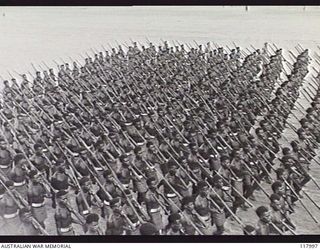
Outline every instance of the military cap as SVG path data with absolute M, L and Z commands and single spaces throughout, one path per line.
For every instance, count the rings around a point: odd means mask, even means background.
M 147 223 L 142 224 L 140 228 L 140 234 L 143 235 L 153 235 L 158 234 L 158 231 L 155 225 L 151 223 L 147 222 Z
M 96 213 L 92 213 L 88 215 L 87 214 L 86 220 L 86 224 L 90 224 L 94 222 L 98 222 L 99 221 L 99 217 Z
M 256 213 L 258 217 L 261 217 L 264 213 L 269 211 L 267 207 L 263 206 L 259 206 L 256 210 Z

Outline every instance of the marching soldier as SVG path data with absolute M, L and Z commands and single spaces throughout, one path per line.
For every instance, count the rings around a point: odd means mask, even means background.
M 22 154 L 17 154 L 14 159 L 14 167 L 8 175 L 9 179 L 14 183 L 15 190 L 25 199 L 27 198 L 27 194 L 28 188 L 27 183 L 28 179 L 27 174 L 28 174 L 28 170 L 27 166 L 28 166 L 27 162 Z
M 35 170 L 31 170 L 29 174 L 30 179 L 31 181 L 29 185 L 28 192 L 28 202 L 31 207 L 31 211 L 33 216 L 40 224 L 43 228 L 46 228 L 45 223 L 47 217 L 46 198 L 51 196 L 50 195 L 44 185 L 41 181 L 40 173 Z

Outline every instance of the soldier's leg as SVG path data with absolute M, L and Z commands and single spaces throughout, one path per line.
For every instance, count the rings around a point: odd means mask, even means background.
M 222 235 L 225 230 L 224 226 L 226 219 L 226 215 L 224 211 L 222 212 L 217 212 L 213 213 L 213 216 L 214 222 L 216 226 L 217 230 L 214 234 L 217 235 Z

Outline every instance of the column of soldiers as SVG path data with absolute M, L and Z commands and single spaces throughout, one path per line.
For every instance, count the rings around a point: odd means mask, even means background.
M 132 43 L 125 52 L 120 44 L 118 49 L 112 48 L 110 52 L 95 52 L 94 57 L 87 55 L 83 67 L 75 59 L 72 68 L 66 63 L 59 65 L 57 74 L 45 64 L 34 66 L 37 75 L 23 75 L 20 84 L 12 76 L 11 83 L 4 81 L 3 98 L 0 111 L 2 134 L 0 141 L 0 212 L 1 234 L 46 235 L 50 234 L 65 235 L 85 234 L 90 235 L 217 235 L 226 234 L 225 221 L 236 221 L 247 235 L 295 233 L 295 226 L 289 217 L 297 201 L 302 203 L 301 194 L 306 183 L 314 179 L 309 173 L 309 165 L 315 154 L 320 133 L 317 128 L 319 99 L 316 94 L 305 118 L 301 120 L 301 128 L 296 131 L 300 140 L 290 141 L 290 147 L 282 147 L 280 140 L 285 126 L 291 126 L 288 120 L 299 94 L 299 89 L 308 72 L 309 59 L 308 50 L 300 51 L 293 65 L 289 64 L 291 72 L 283 83 L 280 75 L 285 71 L 282 49 L 268 50 L 267 44 L 262 50 L 256 49 L 248 54 L 238 48 L 234 49 L 197 45 L 196 49 L 186 44 L 175 44 L 171 48 L 167 41 L 157 48 L 151 43 L 147 46 Z M 239 210 L 255 209 L 258 217 L 258 225 L 245 225 L 239 215 Z M 253 207 L 256 192 L 264 192 L 271 202 L 265 206 Z M 57 232 L 49 232 L 49 218 L 53 214 Z M 262 185 L 271 185 L 274 194 L 269 195 Z M 275 167 L 278 158 L 282 161 L 280 166 Z

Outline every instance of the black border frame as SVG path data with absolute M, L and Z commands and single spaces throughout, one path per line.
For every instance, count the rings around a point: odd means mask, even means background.
M 320 235 L 273 236 L 248 236 L 242 235 L 202 236 L 119 236 L 115 235 L 95 236 L 87 236 L 82 236 L 0 236 L 0 243 L 19 243 L 17 242 L 26 243 L 315 243 L 319 242 Z

